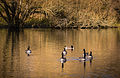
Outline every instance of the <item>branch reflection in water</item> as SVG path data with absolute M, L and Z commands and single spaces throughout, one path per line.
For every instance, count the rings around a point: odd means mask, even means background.
M 15 32 L 10 32 L 9 33 L 7 29 L 0 29 L 0 65 L 1 69 L 0 76 L 2 78 L 10 78 L 10 76 L 16 78 L 38 78 L 36 77 L 45 78 L 61 78 L 62 71 L 61 73 L 60 69 L 64 70 L 63 78 L 83 78 L 84 72 L 83 72 L 85 69 L 85 74 L 84 78 L 102 78 L 101 74 L 107 76 L 106 78 L 110 78 L 109 75 L 111 75 L 111 78 L 119 78 L 120 66 L 120 62 L 117 61 L 120 60 L 119 54 L 120 50 L 119 48 L 120 44 L 120 30 L 116 30 L 111 29 L 105 30 L 56 30 L 52 31 L 49 29 L 26 29 L 22 30 L 25 32 L 20 31 L 19 33 Z M 83 49 L 84 48 L 89 51 L 92 49 L 94 57 L 93 60 L 86 61 L 86 66 L 85 64 L 83 68 L 83 62 L 79 62 L 79 56 L 82 56 L 83 52 L 84 51 L 79 51 Z M 72 53 L 71 50 L 67 50 L 68 52 L 66 56 L 67 62 L 64 63 L 56 62 L 60 57 L 61 51 L 65 45 L 71 47 L 69 46 L 74 45 L 75 48 Z M 29 58 L 25 53 L 26 48 L 29 44 L 30 45 L 32 52 L 32 53 Z M 110 59 L 110 61 L 107 60 Z
M 19 46 L 20 48 L 19 41 L 19 33 L 20 35 L 19 31 L 10 30 L 8 29 L 6 34 L 6 38 L 5 43 L 3 47 L 2 53 L 3 57 L 2 66 L 2 77 L 5 78 L 13 77 L 17 78 L 19 76 L 20 78 L 20 74 L 17 74 L 18 71 L 20 71 L 20 67 L 19 69 L 20 65 L 20 51 Z M 8 74 L 9 71 L 11 74 Z M 13 73 L 17 72 L 16 73 L 16 74 Z

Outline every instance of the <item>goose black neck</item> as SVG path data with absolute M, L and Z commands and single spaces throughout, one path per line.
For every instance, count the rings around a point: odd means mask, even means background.
M 64 58 L 63 52 L 62 54 L 62 58 Z
M 86 57 L 86 53 L 85 49 L 83 49 L 84 53 L 84 59 Z
M 65 49 L 64 47 L 64 51 L 67 51 Z
M 90 56 L 92 56 L 92 51 L 90 51 Z
M 27 49 L 30 50 L 30 46 L 29 45 Z

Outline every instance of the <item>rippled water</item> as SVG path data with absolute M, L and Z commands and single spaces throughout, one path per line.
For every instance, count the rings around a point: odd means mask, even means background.
M 0 29 L 0 78 L 120 78 L 120 30 L 118 29 L 88 30 L 61 30 L 41 29 L 24 29 L 24 30 L 19 32 L 19 33 L 14 32 L 10 32 L 6 29 Z M 62 65 L 59 60 L 61 57 L 61 52 L 62 52 L 65 45 L 68 46 L 74 45 L 75 49 L 73 50 L 75 51 L 67 50 L 68 54 L 66 55 L 67 61 L 68 62 L 64 63 L 64 68 L 62 68 Z M 82 48 L 85 48 L 87 52 L 92 51 L 93 51 L 93 55 L 94 57 L 92 61 L 80 62 L 77 58 L 82 56 L 83 52 Z M 27 48 L 29 44 L 33 53 L 29 56 L 26 55 L 25 51 Z

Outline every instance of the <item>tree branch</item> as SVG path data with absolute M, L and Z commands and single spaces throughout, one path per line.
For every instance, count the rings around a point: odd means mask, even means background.
M 9 21 L 11 20 L 11 18 L 10 13 L 8 9 L 10 9 L 11 10 L 8 5 L 6 1 L 5 0 L 1 0 L 2 4 L 3 3 L 5 7 L 5 9 L 4 9 Z
M 3 15 L 0 11 L 0 15 L 8 24 L 8 21 L 6 17 L 4 16 Z
M 0 6 L 4 9 L 5 9 L 3 5 L 0 4 Z

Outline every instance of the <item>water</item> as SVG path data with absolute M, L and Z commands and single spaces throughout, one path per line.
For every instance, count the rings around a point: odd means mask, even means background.
M 7 29 L 0 29 L 0 78 L 120 78 L 120 47 L 120 30 L 118 29 L 88 30 L 60 30 L 40 29 L 24 29 L 24 30 L 19 32 L 19 33 L 14 32 L 10 32 L 9 33 Z M 65 45 L 67 46 L 71 46 L 73 44 L 75 48 L 74 51 L 68 50 L 67 51 L 68 53 L 66 57 L 68 62 L 64 63 L 63 67 L 62 69 L 62 65 L 59 60 L 61 57 L 61 52 L 62 52 Z M 93 55 L 94 57 L 92 61 L 81 62 L 77 59 L 82 56 L 83 52 L 82 48 L 85 48 L 87 52 L 92 51 L 93 51 Z M 25 51 L 27 48 L 29 44 L 33 53 L 29 56 L 26 55 Z

